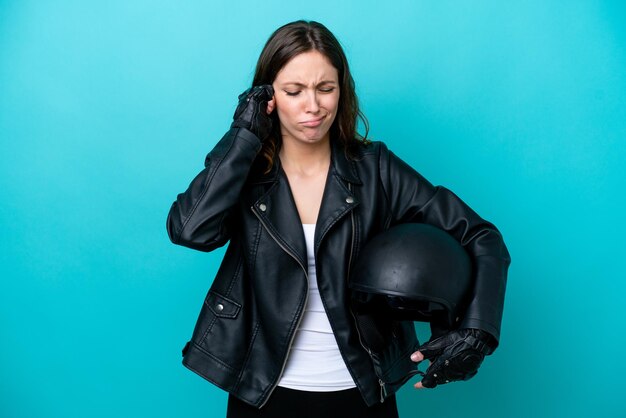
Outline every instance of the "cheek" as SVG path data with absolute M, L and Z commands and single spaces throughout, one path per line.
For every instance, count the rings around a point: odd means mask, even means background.
M 335 114 L 337 113 L 339 101 L 339 95 L 337 95 L 332 97 L 328 97 L 326 101 L 325 102 L 325 107 L 331 112 Z
M 288 122 L 289 120 L 294 118 L 294 116 L 298 114 L 298 108 L 297 103 L 288 99 L 276 99 L 275 105 L 278 116 L 283 123 Z

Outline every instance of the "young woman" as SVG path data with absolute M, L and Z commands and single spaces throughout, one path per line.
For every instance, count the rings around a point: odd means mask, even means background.
M 347 283 L 352 263 L 367 240 L 394 225 L 408 222 L 432 224 L 456 238 L 473 258 L 474 292 L 457 330 L 449 334 L 437 354 L 466 340 L 468 335 L 494 349 L 498 342 L 509 255 L 497 228 L 480 217 L 447 188 L 436 187 L 392 153 L 382 142 L 372 142 L 356 133 L 357 118 L 362 117 L 346 57 L 336 37 L 318 22 L 295 21 L 279 28 L 269 38 L 258 61 L 252 87 L 240 95 L 231 128 L 205 158 L 205 167 L 171 206 L 166 230 L 174 243 L 209 252 L 229 242 L 225 257 L 204 302 L 191 339 L 183 349 L 183 365 L 229 392 L 228 417 L 395 417 L 397 412 L 394 393 L 402 386 L 376 374 L 369 351 L 361 344 L 349 304 L 350 296 Z M 408 373 L 425 356 L 416 350 L 413 326 L 399 327 L 395 335 L 398 348 L 384 359 L 393 375 Z

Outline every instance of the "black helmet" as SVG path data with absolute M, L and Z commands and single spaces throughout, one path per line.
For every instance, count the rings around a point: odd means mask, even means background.
M 395 226 L 376 236 L 367 243 L 355 263 L 349 281 L 349 286 L 353 291 L 353 308 L 358 313 L 371 314 L 392 320 L 424 321 L 441 328 L 453 329 L 458 322 L 461 310 L 472 285 L 472 268 L 470 258 L 460 243 L 442 230 L 427 224 L 409 223 Z

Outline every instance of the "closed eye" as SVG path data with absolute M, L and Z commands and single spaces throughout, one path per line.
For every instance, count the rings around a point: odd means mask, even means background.
M 329 93 L 333 92 L 335 88 L 333 87 L 331 88 L 319 89 L 320 92 L 325 93 Z M 289 96 L 297 96 L 301 91 L 292 92 L 284 90 L 285 94 Z

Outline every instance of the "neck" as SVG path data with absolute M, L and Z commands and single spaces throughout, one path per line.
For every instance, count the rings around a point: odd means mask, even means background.
M 326 172 L 330 163 L 331 152 L 329 139 L 310 144 L 306 144 L 294 141 L 284 140 L 279 153 L 279 157 L 284 170 L 299 173 L 303 175 L 315 175 L 321 171 Z

